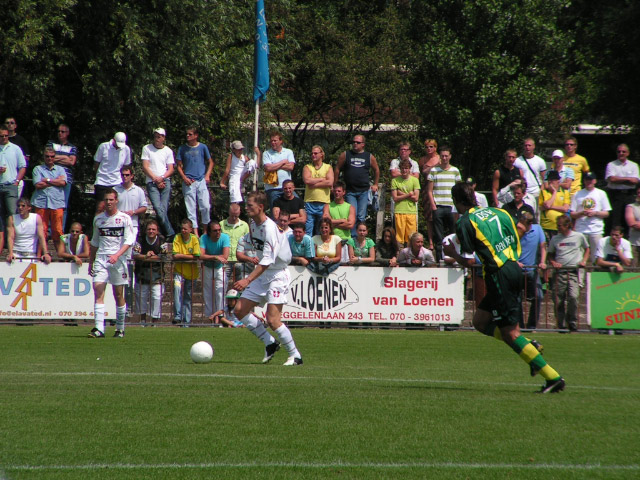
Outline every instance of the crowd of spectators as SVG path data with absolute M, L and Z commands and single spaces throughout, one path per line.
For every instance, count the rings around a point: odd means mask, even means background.
M 255 261 L 248 223 L 241 219 L 245 182 L 262 170 L 271 215 L 288 235 L 294 261 L 318 274 L 326 276 L 342 265 L 429 266 L 452 263 L 443 255 L 442 242 L 456 244 L 455 225 L 458 216 L 451 198 L 451 187 L 462 180 L 476 188 L 476 179 L 463 175 L 453 163 L 453 149 L 430 138 L 424 141 L 425 154 L 417 162 L 411 158 L 411 143 L 401 142 L 397 158 L 389 160 L 391 216 L 379 239 L 371 237 L 367 224 L 368 207 L 378 193 L 380 162 L 367 148 L 364 135 L 354 135 L 351 149 L 340 154 L 333 168 L 320 145 L 311 147 L 311 161 L 302 167 L 303 198 L 297 195 L 292 175 L 296 162 L 293 151 L 285 147 L 281 133 L 269 134 L 270 148 L 263 152 L 254 147 L 254 159 L 249 158 L 241 141 L 232 141 L 219 186 L 229 194 L 229 216 L 219 222 L 211 219 L 210 189 L 214 162 L 207 145 L 200 143 L 196 126 L 185 129 L 185 143 L 174 152 L 166 144 L 166 130 L 155 128 L 152 142 L 143 147 L 140 166 L 144 175 L 144 189 L 134 183 L 133 155 L 123 131 L 98 146 L 93 158 L 96 213 L 100 212 L 103 192 L 113 188 L 118 194 L 118 209 L 131 217 L 137 241 L 130 254 L 135 262 L 137 313 L 157 322 L 163 275 L 157 264 L 143 265 L 173 253 L 174 323 L 190 323 L 193 280 L 199 278 L 198 259 L 204 262 L 205 314 L 217 323 L 222 314 L 235 321 L 227 308 L 226 287 L 250 270 Z M 598 178 L 585 158 L 577 153 L 578 140 L 568 137 L 563 149 L 552 152 L 550 166 L 537 154 L 534 139 L 524 139 L 520 156 L 515 149 L 505 150 L 503 163 L 494 171 L 491 192 L 492 205 L 509 211 L 518 227 L 524 252 L 521 261 L 528 280 L 527 298 L 533 305 L 526 327 L 536 328 L 542 287 L 552 282 L 559 286 L 555 300 L 559 324 L 575 325 L 575 298 L 584 281 L 566 269 L 590 264 L 620 272 L 637 264 L 640 251 L 640 173 L 627 144 L 617 145 L 616 160 L 609 162 L 604 173 L 605 188 L 596 187 Z M 56 140 L 52 140 L 32 157 L 27 141 L 17 133 L 17 121 L 9 116 L 0 130 L 0 252 L 6 245 L 9 262 L 22 257 L 51 261 L 46 241 L 52 239 L 57 257 L 80 264 L 89 257 L 89 239 L 68 208 L 79 150 L 70 141 L 70 126 L 59 124 Z M 177 233 L 169 218 L 172 178 L 178 173 L 186 215 Z M 20 197 L 27 171 L 31 171 L 31 197 Z M 487 197 L 475 191 L 478 208 L 488 207 Z M 147 218 L 147 197 L 153 208 L 154 218 Z M 555 276 L 545 271 L 548 261 Z M 38 164 L 28 170 L 29 162 Z

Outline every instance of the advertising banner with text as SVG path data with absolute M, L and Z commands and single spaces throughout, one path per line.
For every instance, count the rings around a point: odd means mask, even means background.
M 397 268 L 340 266 L 336 271 L 326 277 L 319 276 L 302 267 L 290 266 L 291 282 L 288 303 L 283 310 L 283 321 L 288 322 L 347 322 L 440 324 L 460 325 L 464 318 L 463 270 L 453 268 Z
M 92 288 L 92 279 L 88 273 L 88 264 L 84 263 L 79 267 L 74 263 L 52 263 L 48 265 L 38 262 L 34 263 L 17 261 L 11 264 L 0 262 L 0 319 L 7 320 L 34 319 L 38 320 L 51 319 L 92 319 L 94 315 L 94 296 Z M 115 303 L 109 286 L 105 296 L 105 318 L 115 319 Z
M 590 272 L 588 296 L 588 317 L 591 322 L 591 329 L 629 329 L 640 330 L 640 272 L 621 273 L 605 272 Z

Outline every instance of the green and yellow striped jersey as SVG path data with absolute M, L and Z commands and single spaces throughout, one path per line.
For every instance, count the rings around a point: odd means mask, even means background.
M 500 208 L 482 208 L 474 207 L 459 218 L 456 228 L 456 232 L 461 245 L 461 250 L 468 253 L 476 253 L 483 264 L 485 273 L 495 272 L 509 260 L 517 261 L 521 253 L 521 246 L 514 221 L 510 214 Z

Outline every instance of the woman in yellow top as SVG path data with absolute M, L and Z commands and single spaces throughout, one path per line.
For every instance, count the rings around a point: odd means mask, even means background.
M 315 256 L 307 267 L 315 273 L 325 276 L 337 269 L 341 260 L 341 238 L 333 233 L 333 228 L 330 220 L 326 218 L 320 219 L 320 235 L 313 236 L 312 239 L 315 249 Z
M 558 234 L 557 219 L 568 212 L 570 208 L 570 191 L 560 187 L 560 173 L 554 170 L 549 170 L 546 180 L 548 184 L 547 188 L 542 190 L 539 198 L 540 216 L 540 225 L 543 229 L 548 243 L 553 235 Z
M 304 199 L 307 218 L 305 228 L 306 234 L 312 237 L 318 228 L 321 218 L 322 220 L 324 206 L 330 203 L 330 191 L 334 182 L 334 173 L 330 164 L 324 163 L 325 153 L 322 147 L 318 145 L 313 145 L 311 153 L 311 162 L 305 166 L 301 175 L 306 186 Z

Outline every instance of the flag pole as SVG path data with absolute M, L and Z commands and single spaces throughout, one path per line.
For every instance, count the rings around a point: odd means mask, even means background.
M 259 118 L 260 112 L 259 102 L 257 99 L 255 102 L 255 108 L 254 131 L 254 147 L 258 147 Z M 255 168 L 253 176 L 253 191 L 257 191 L 257 186 L 258 168 Z M 257 164 L 257 155 L 254 151 L 253 156 Z
M 267 24 L 265 15 L 264 0 L 255 0 L 256 24 L 254 51 L 254 94 L 253 96 L 255 104 L 254 139 L 254 147 L 258 147 L 259 113 L 260 115 L 259 103 L 266 101 L 266 95 L 270 85 L 269 74 L 269 51 L 267 31 Z M 254 192 L 257 188 L 257 168 L 254 174 Z

